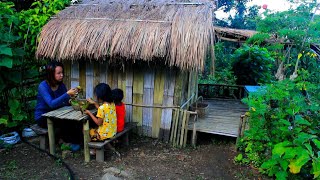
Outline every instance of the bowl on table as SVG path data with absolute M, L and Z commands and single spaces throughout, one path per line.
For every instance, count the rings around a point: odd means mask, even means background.
M 88 109 L 92 109 L 93 107 L 93 105 L 89 103 L 86 99 L 70 99 L 70 101 L 69 101 L 74 110 L 80 111 L 83 112 Z

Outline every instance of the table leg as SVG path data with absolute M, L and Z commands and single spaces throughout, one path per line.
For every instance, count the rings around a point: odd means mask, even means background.
M 89 122 L 87 119 L 84 123 L 83 121 L 83 126 L 84 142 L 84 150 L 85 162 L 89 162 L 90 160 L 90 155 L 88 143 L 90 141 L 89 130 Z
M 48 118 L 47 121 L 48 130 L 49 142 L 50 154 L 54 155 L 55 153 L 55 137 L 54 128 L 53 121 Z

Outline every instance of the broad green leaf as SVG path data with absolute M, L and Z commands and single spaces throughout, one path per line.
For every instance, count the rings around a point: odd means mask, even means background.
M 8 120 L 3 118 L 0 118 L 0 125 L 3 124 L 5 124 L 6 125 Z
M 291 173 L 296 174 L 300 172 L 302 166 L 306 164 L 310 159 L 309 155 L 308 154 L 307 150 L 306 150 L 299 152 L 299 153 L 297 157 L 297 159 L 291 160 L 289 165 L 290 171 Z
M 288 167 L 289 162 L 287 160 L 283 160 L 281 158 L 279 163 L 283 170 L 286 171 Z
M 312 139 L 312 140 L 315 144 L 317 147 L 318 148 L 320 149 L 320 141 L 316 139 Z
M 5 46 L 0 46 L 0 54 L 11 56 L 13 56 L 12 51 L 13 50 L 9 47 Z
M 276 180 L 286 180 L 288 175 L 286 171 L 280 171 L 275 174 L 276 178 Z
M 8 57 L 4 57 L 0 59 L 0 66 L 7 67 L 8 68 L 12 68 L 13 66 L 13 59 Z
M 11 114 L 15 114 L 17 109 L 19 108 L 20 104 L 20 102 L 18 100 L 14 99 L 9 99 L 9 100 L 8 104 L 10 108 L 10 112 Z
M 283 157 L 283 159 L 292 159 L 297 155 L 298 151 L 296 150 L 299 148 L 294 148 L 290 147 L 286 149 L 285 154 Z
M 264 162 L 261 166 L 261 168 L 265 169 L 269 169 L 278 163 L 277 162 L 275 159 L 269 159 L 268 161 Z
M 301 115 L 299 115 L 295 116 L 296 120 L 295 118 L 295 123 L 298 124 L 302 125 L 306 125 L 310 126 L 311 124 L 311 123 L 303 118 L 302 117 Z
M 7 127 L 10 128 L 15 127 L 19 124 L 15 121 L 12 121 L 11 123 L 11 121 L 7 123 Z
M 299 59 L 303 56 L 302 55 L 300 52 L 298 55 L 298 59 Z
M 320 174 L 320 163 L 318 159 L 317 160 L 313 160 L 312 165 L 312 174 L 314 174 L 314 179 L 318 178 Z
M 272 152 L 273 155 L 276 155 L 280 156 L 284 153 L 285 153 L 287 147 L 285 147 L 291 145 L 291 142 L 287 141 L 284 141 L 284 142 L 276 144 L 273 149 Z

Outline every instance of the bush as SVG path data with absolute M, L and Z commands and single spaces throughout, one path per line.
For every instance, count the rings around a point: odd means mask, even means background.
M 239 85 L 256 85 L 260 83 L 270 83 L 273 78 L 274 60 L 270 55 L 267 49 L 256 46 L 251 46 L 245 45 L 240 48 L 236 50 L 232 57 L 233 61 L 232 69 L 237 79 L 236 83 Z
M 277 179 L 301 179 L 310 178 L 312 174 L 315 179 L 320 176 L 320 139 L 318 138 L 320 134 L 320 100 L 319 87 L 308 82 L 302 81 L 298 82 L 294 82 L 287 80 L 266 86 L 256 93 L 251 94 L 248 98 L 243 100 L 250 107 L 249 116 L 249 123 L 250 129 L 245 132 L 244 136 L 239 142 L 238 146 L 243 152 L 244 158 L 239 159 L 243 162 L 249 162 L 253 165 L 260 168 L 261 172 L 266 173 L 270 176 L 276 176 Z

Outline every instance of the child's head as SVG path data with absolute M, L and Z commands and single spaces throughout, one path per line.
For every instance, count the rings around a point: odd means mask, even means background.
M 98 101 L 108 102 L 111 103 L 113 101 L 111 91 L 111 89 L 109 85 L 105 83 L 101 83 L 97 85 L 94 90 L 94 93 L 97 98 Z
M 115 89 L 113 89 L 112 92 L 113 99 L 116 104 L 122 103 L 121 102 L 123 99 L 124 95 L 122 90 L 117 88 Z

